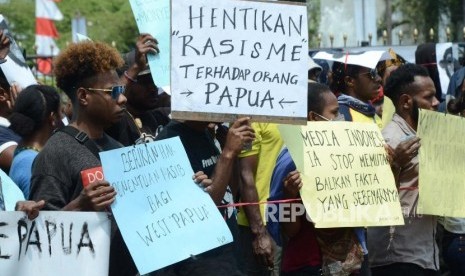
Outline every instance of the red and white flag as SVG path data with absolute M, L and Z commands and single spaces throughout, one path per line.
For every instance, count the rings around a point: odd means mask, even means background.
M 37 55 L 50 56 L 54 56 L 59 53 L 59 49 L 56 44 L 54 39 L 58 37 L 58 33 L 54 21 L 64 19 L 62 14 L 56 5 L 55 0 L 36 0 L 36 37 Z M 47 74 L 51 73 L 52 67 L 52 62 L 51 58 L 45 58 L 43 59 L 38 59 L 38 69 L 40 73 Z

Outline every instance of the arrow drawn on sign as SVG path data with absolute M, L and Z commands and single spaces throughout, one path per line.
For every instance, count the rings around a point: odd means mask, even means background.
M 297 101 L 285 101 L 284 98 L 283 99 L 279 101 L 279 105 L 280 104 L 282 109 L 284 109 L 283 103 L 284 104 L 290 104 L 297 103 Z
M 188 91 L 182 92 L 179 94 L 186 95 L 186 97 L 188 97 L 194 93 L 188 89 L 186 90 Z

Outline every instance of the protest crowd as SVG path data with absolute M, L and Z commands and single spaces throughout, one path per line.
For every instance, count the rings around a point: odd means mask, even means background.
M 162 275 L 359 275 L 368 276 L 409 275 L 465 275 L 465 219 L 418 213 L 420 152 L 423 144 L 417 133 L 421 109 L 461 116 L 465 115 L 465 66 L 452 74 L 448 92 L 441 91 L 438 74 L 425 58 L 435 54 L 432 43 L 417 48 L 416 63 L 410 63 L 393 51 L 387 52 L 388 57 L 364 63 L 346 53 L 342 60 L 327 60 L 317 57 L 300 60 L 306 67 L 306 118 L 308 131 L 319 126 L 336 126 L 342 121 L 375 125 L 383 136 L 371 141 L 383 150 L 379 158 L 366 161 L 367 167 L 383 162 L 395 183 L 395 192 L 390 194 L 359 193 L 356 202 L 360 205 L 370 205 L 383 200 L 395 203 L 402 210 L 403 223 L 397 225 L 324 227 L 317 227 L 307 206 L 302 206 L 304 186 L 316 186 L 298 170 L 298 164 L 277 123 L 255 119 L 253 115 L 237 115 L 229 121 L 179 119 L 171 113 L 171 92 L 157 84 L 157 79 L 147 57 L 161 55 L 159 38 L 144 33 L 134 36 L 134 49 L 122 54 L 106 43 L 88 40 L 70 44 L 54 58 L 53 69 L 57 87 L 38 84 L 22 87 L 16 82 L 10 84 L 4 66 L 0 75 L 0 167 L 22 193 L 22 198 L 15 198 L 15 210 L 27 213 L 29 222 L 50 211 L 83 212 L 102 212 L 110 218 L 108 276 Z M 179 136 L 193 172 L 191 184 L 207 194 L 231 232 L 233 241 L 171 263 L 147 274 L 140 270 L 120 224 L 112 213 L 125 194 L 134 192 L 105 178 L 89 179 L 88 173 L 102 172 L 102 152 L 128 148 L 124 165 L 125 171 L 135 170 L 151 160 L 135 147 L 154 144 Z M 333 190 L 353 185 L 347 179 L 333 176 L 316 183 L 317 190 Z M 11 41 L 4 30 L 0 30 L 0 64 L 8 63 Z M 154 198 L 146 212 L 155 213 L 175 197 L 171 191 Z M 305 141 L 313 145 L 341 143 L 335 136 L 323 138 L 310 131 Z M 346 201 L 330 198 L 321 203 L 326 209 L 348 208 Z M 14 211 L 6 207 L 9 186 L 0 183 L 0 210 Z M 174 179 L 184 173 L 183 168 L 174 166 L 162 177 Z M 167 234 L 171 230 L 160 222 L 150 230 L 158 236 Z M 192 206 L 189 219 L 210 215 Z M 373 178 L 357 178 L 358 183 L 377 183 L 381 181 L 375 174 Z M 350 167 L 353 160 L 342 157 L 334 166 Z M 45 249 L 29 241 L 29 254 Z M 162 256 L 183 249 L 174 247 L 163 249 Z M 311 159 L 315 167 L 321 166 L 322 160 L 315 156 Z M 200 239 L 211 234 L 207 231 L 192 234 Z M 215 101 L 237 101 L 229 96 Z M 267 104 L 267 95 L 260 100 L 262 106 Z M 384 124 L 385 116 L 393 117 Z M 388 112 L 387 101 L 393 107 Z M 126 214 L 137 218 L 138 213 Z

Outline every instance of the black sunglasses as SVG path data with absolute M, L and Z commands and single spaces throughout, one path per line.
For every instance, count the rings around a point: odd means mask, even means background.
M 377 80 L 375 79 L 379 76 L 378 71 L 376 68 L 375 69 L 371 69 L 367 72 L 363 73 L 360 73 L 359 76 L 362 75 L 368 75 L 371 80 Z

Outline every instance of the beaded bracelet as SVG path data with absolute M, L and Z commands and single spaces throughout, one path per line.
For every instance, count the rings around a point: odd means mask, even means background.
M 134 83 L 137 83 L 137 80 L 133 78 L 128 75 L 127 71 L 124 71 L 124 76 L 130 81 Z

